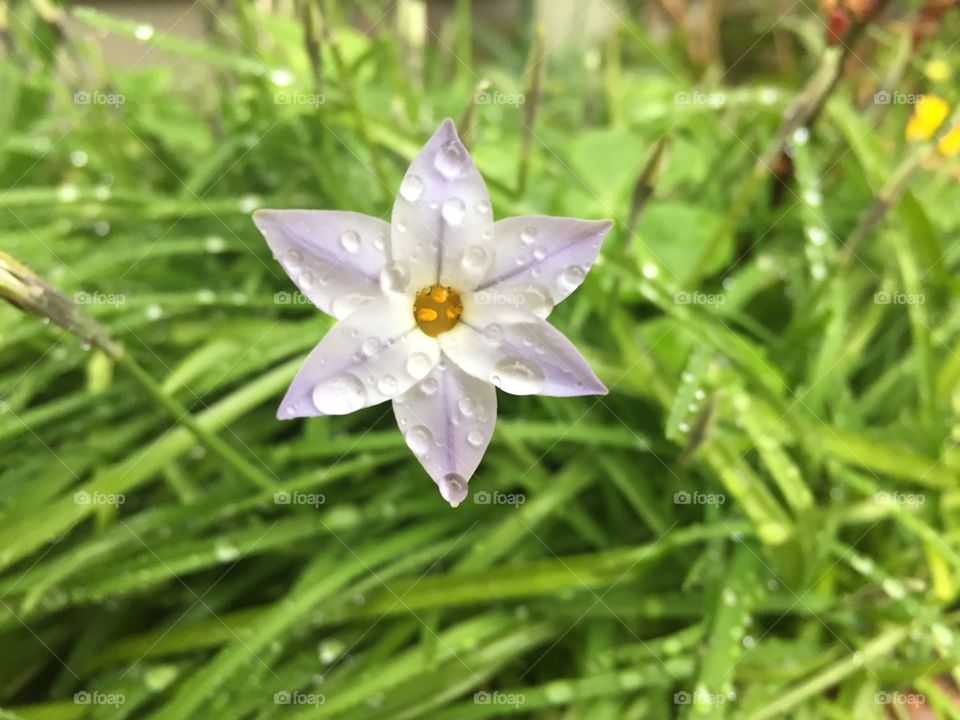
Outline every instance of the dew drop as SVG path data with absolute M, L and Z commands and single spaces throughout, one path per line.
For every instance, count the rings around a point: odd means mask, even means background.
M 154 36 L 155 32 L 154 27 L 148 24 L 138 24 L 134 30 L 134 36 L 139 40 L 145 42 L 150 40 Z
M 409 268 L 406 264 L 399 262 L 389 262 L 384 267 L 380 275 L 380 281 L 382 289 L 386 292 L 397 293 L 401 293 L 405 291 L 409 285 L 411 274 Z
M 356 231 L 348 230 L 342 233 L 340 237 L 340 243 L 343 249 L 350 253 L 356 253 L 360 247 L 360 236 Z
M 384 375 L 377 381 L 377 387 L 380 393 L 389 397 L 396 393 L 398 385 L 396 378 L 391 375 Z
M 420 352 L 415 352 L 409 356 L 406 365 L 407 372 L 416 380 L 420 380 L 430 373 L 433 367 L 433 363 L 430 357 L 426 353 Z
M 490 255 L 485 248 L 478 245 L 474 245 L 467 248 L 464 252 L 461 261 L 461 267 L 467 274 L 474 275 L 482 273 L 489 267 Z
M 451 473 L 444 476 L 438 485 L 442 496 L 452 507 L 456 507 L 466 498 L 467 492 L 467 480 L 458 474 Z
M 458 408 L 465 417 L 471 417 L 474 415 L 476 408 L 476 403 L 474 399 L 469 396 L 463 396 L 458 402 Z
M 239 549 L 235 545 L 224 540 L 218 540 L 215 545 L 214 550 L 214 554 L 217 560 L 224 563 L 231 562 L 239 558 L 241 554 Z
M 540 368 L 528 360 L 518 357 L 510 357 L 502 360 L 497 363 L 491 376 L 491 381 L 506 392 L 519 395 L 534 394 L 540 391 L 544 383 L 544 375 Z
M 380 340 L 376 337 L 369 337 L 361 343 L 361 350 L 365 356 L 369 357 L 375 355 L 382 345 Z
M 564 290 L 571 291 L 579 286 L 583 282 L 585 275 L 583 268 L 575 265 L 571 265 L 564 270 L 559 277 L 560 285 Z
M 424 189 L 424 184 L 419 175 L 411 173 L 406 176 L 403 180 L 400 187 L 400 193 L 403 198 L 410 202 L 416 202 L 421 196 Z
M 156 320 L 162 317 L 163 313 L 162 309 L 159 305 L 155 304 L 150 304 L 146 309 L 145 313 L 147 318 L 151 320 Z
M 443 204 L 441 209 L 441 213 L 444 219 L 449 225 L 456 226 L 461 225 L 466 213 L 466 207 L 462 199 L 454 197 L 446 200 Z
M 537 236 L 537 232 L 535 228 L 531 227 L 527 227 L 522 231 L 520 235 L 520 239 L 522 244 L 528 246 L 533 244 L 536 240 Z
M 450 179 L 454 179 L 459 177 L 464 173 L 467 163 L 467 159 L 466 154 L 462 147 L 456 142 L 451 142 L 441 148 L 434 159 L 434 166 L 441 174 Z
M 476 429 L 469 432 L 467 436 L 467 440 L 469 444 L 475 447 L 481 446 L 484 440 L 484 436 L 482 432 Z
M 312 274 L 308 272 L 303 272 L 298 278 L 300 287 L 305 290 L 308 290 L 314 286 L 314 278 Z
M 366 401 L 366 390 L 361 380 L 353 374 L 345 373 L 326 383 L 322 383 L 315 388 L 312 394 L 312 400 L 317 410 L 324 414 L 331 415 L 347 414 L 363 407 Z
M 419 386 L 422 392 L 427 395 L 432 395 L 438 390 L 439 386 L 438 381 L 434 378 L 426 378 Z
M 484 329 L 483 336 L 490 345 L 495 346 L 499 346 L 503 339 L 503 330 L 501 326 L 497 324 L 489 324 Z
M 405 439 L 408 446 L 416 455 L 423 455 L 428 452 L 433 443 L 433 436 L 429 429 L 422 425 L 418 425 L 409 430 L 405 435 Z

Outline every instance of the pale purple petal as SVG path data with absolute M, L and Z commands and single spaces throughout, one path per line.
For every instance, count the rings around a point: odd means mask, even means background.
M 379 219 L 354 212 L 300 210 L 265 210 L 255 211 L 253 218 L 276 258 L 303 294 L 325 313 L 343 319 L 370 299 L 381 295 L 380 275 L 386 261 L 386 245 L 389 235 L 389 224 Z
M 448 360 L 443 359 L 426 378 L 393 401 L 394 414 L 408 445 L 421 464 L 438 486 L 443 497 L 455 508 L 467 495 L 467 484 L 481 461 L 493 433 L 497 411 L 495 386 L 470 376 Z
M 409 273 L 412 292 L 439 283 L 463 289 L 466 282 L 471 287 L 485 274 L 491 259 L 489 248 L 493 238 L 492 210 L 486 186 L 470 155 L 458 137 L 453 123 L 449 119 L 444 121 L 411 164 L 402 182 L 393 208 L 390 242 L 390 259 Z
M 297 417 L 346 414 L 400 395 L 430 373 L 440 357 L 439 343 L 416 328 L 409 305 L 405 300 L 383 298 L 361 308 L 334 326 L 309 355 L 295 377 L 277 413 L 278 419 L 291 419 Z
M 608 392 L 569 340 L 546 321 L 531 314 L 511 309 L 506 312 L 494 306 L 465 306 L 464 315 L 458 325 L 438 338 L 445 355 L 467 372 L 480 380 L 492 383 L 506 392 L 517 395 L 537 394 L 551 396 L 603 395 Z
M 536 216 L 521 216 L 500 220 L 494 224 L 494 258 L 492 266 L 476 289 L 476 293 L 484 293 L 502 302 L 512 296 L 520 299 L 526 310 L 545 318 L 554 306 L 571 294 L 582 282 L 597 256 L 603 239 L 612 226 L 610 221 L 591 221 L 560 217 Z

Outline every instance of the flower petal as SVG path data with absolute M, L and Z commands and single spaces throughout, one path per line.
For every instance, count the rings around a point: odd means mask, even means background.
M 519 297 L 525 309 L 541 317 L 546 317 L 554 305 L 562 301 L 580 285 L 597 257 L 601 242 L 612 226 L 610 221 L 591 221 L 560 217 L 536 216 L 522 216 L 500 220 L 494 224 L 494 262 L 484 279 L 477 287 L 475 291 L 495 295 Z
M 361 308 L 334 326 L 309 355 L 295 377 L 277 413 L 279 419 L 324 415 L 343 415 L 379 403 L 403 393 L 431 372 L 440 357 L 440 345 L 417 328 L 408 303 L 403 299 L 382 299 L 375 303 Z
M 424 468 L 438 486 L 443 497 L 454 507 L 466 498 L 467 484 L 478 466 L 493 434 L 497 410 L 495 389 L 493 385 L 479 380 L 464 372 L 449 360 L 442 359 L 428 376 L 393 402 L 394 413 L 408 445 Z
M 380 274 L 386 262 L 385 247 L 389 234 L 389 224 L 379 219 L 354 212 L 301 210 L 257 210 L 253 216 L 254 222 L 263 234 L 274 255 L 302 293 L 324 312 L 341 320 L 370 299 L 381 295 Z
M 460 289 L 470 289 L 490 265 L 488 247 L 493 238 L 492 210 L 486 186 L 470 155 L 458 137 L 452 121 L 446 119 L 412 162 L 402 182 L 393 209 L 390 243 L 390 259 L 409 272 L 411 288 L 414 292 L 439 282 Z M 476 276 L 474 282 L 465 287 L 472 274 Z
M 506 392 L 517 395 L 577 396 L 606 394 L 607 390 L 586 363 L 575 347 L 565 336 L 544 320 L 531 314 L 512 309 L 506 312 L 495 306 L 465 306 L 463 318 L 457 326 L 438 337 L 443 353 L 468 373 L 481 380 L 492 383 Z

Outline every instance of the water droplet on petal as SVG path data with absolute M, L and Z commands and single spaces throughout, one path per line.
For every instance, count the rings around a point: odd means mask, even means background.
M 467 417 L 473 417 L 476 407 L 476 403 L 474 399 L 469 396 L 463 396 L 458 402 L 458 408 L 463 415 Z
M 519 395 L 534 394 L 540 391 L 543 386 L 544 380 L 543 372 L 537 365 L 526 359 L 518 357 L 510 357 L 497 362 L 490 380 L 506 392 Z
M 538 261 L 542 261 L 546 257 L 547 253 L 546 248 L 539 246 L 534 249 L 533 254 L 534 259 Z
M 532 227 L 527 227 L 522 231 L 520 235 L 520 239 L 522 244 L 528 246 L 533 244 L 536 240 L 538 234 L 536 229 Z
M 362 408 L 366 401 L 366 390 L 361 380 L 354 375 L 346 373 L 327 382 L 322 383 L 313 390 L 312 401 L 319 412 L 330 415 L 346 414 Z
M 467 248 L 464 252 L 461 261 L 461 266 L 464 271 L 471 276 L 481 274 L 486 271 L 490 263 L 490 255 L 485 248 L 478 245 L 474 245 Z
M 314 283 L 314 278 L 312 274 L 308 272 L 304 272 L 298 278 L 300 287 L 304 289 L 304 290 L 308 290 L 313 287 Z
M 433 436 L 429 429 L 422 425 L 417 425 L 406 433 L 405 438 L 408 447 L 417 455 L 423 455 L 428 452 L 433 443 Z
M 439 385 L 438 381 L 434 378 L 426 378 L 419 386 L 422 392 L 427 395 L 431 395 L 435 393 L 438 389 Z
M 359 235 L 356 231 L 348 230 L 341 234 L 340 239 L 340 243 L 344 250 L 351 253 L 356 253 L 359 249 L 361 240 Z
M 347 293 L 333 299 L 331 306 L 331 313 L 338 319 L 344 319 L 369 301 L 369 297 L 356 293 Z
M 362 353 L 368 357 L 373 355 L 381 348 L 382 344 L 378 338 L 374 337 L 370 337 L 363 341 L 361 347 Z
M 560 284 L 564 290 L 571 291 L 577 288 L 583 282 L 585 275 L 583 268 L 579 266 L 573 265 L 565 269 L 559 278 Z
M 396 378 L 391 375 L 385 375 L 379 379 L 377 383 L 378 390 L 384 395 L 389 397 L 396 393 L 398 385 Z
M 427 354 L 422 352 L 415 352 L 409 356 L 406 366 L 407 372 L 416 380 L 422 379 L 432 370 L 433 362 Z
M 497 346 L 502 342 L 503 336 L 503 330 L 501 326 L 496 324 L 489 324 L 484 328 L 483 335 L 487 342 L 493 346 Z
M 476 447 L 481 446 L 484 440 L 484 436 L 482 432 L 476 429 L 468 432 L 467 439 L 468 443 Z
M 477 205 L 477 211 L 483 214 L 487 213 L 491 210 L 491 206 L 487 201 L 481 200 Z
M 456 142 L 451 142 L 441 148 L 434 159 L 434 166 L 441 174 L 450 179 L 454 179 L 459 177 L 464 173 L 467 163 L 467 158 L 464 149 Z
M 294 271 L 298 270 L 300 268 L 301 256 L 297 251 L 290 251 L 285 253 L 281 261 L 282 265 L 289 270 Z
M 403 180 L 400 187 L 400 193 L 403 198 L 410 202 L 414 202 L 418 200 L 422 194 L 424 189 L 424 184 L 419 175 L 411 173 L 406 176 Z
M 467 480 L 458 474 L 450 473 L 443 477 L 439 484 L 439 488 L 442 496 L 452 507 L 456 507 L 466 498 L 467 492 Z
M 406 264 L 399 262 L 391 262 L 386 264 L 381 272 L 380 277 L 381 287 L 385 292 L 400 293 L 404 292 L 407 288 L 411 278 L 411 274 L 409 268 Z
M 441 213 L 445 221 L 452 226 L 458 226 L 462 224 L 466 212 L 466 208 L 462 199 L 458 198 L 449 198 L 442 204 Z

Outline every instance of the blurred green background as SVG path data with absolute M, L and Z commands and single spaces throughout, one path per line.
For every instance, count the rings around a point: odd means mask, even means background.
M 723 3 L 717 0 L 422 2 L 226 1 L 68 4 L 15 0 L 0 7 L 0 292 L 16 304 L 0 306 L 0 700 L 2 718 L 617 718 L 960 718 L 956 603 L 960 585 L 960 364 L 958 159 L 932 136 L 939 121 L 905 138 L 921 94 L 957 105 L 960 20 L 952 2 L 847 0 Z M 346 416 L 280 423 L 273 416 L 289 380 L 331 322 L 297 295 L 249 218 L 256 207 L 344 208 L 386 218 L 405 167 L 444 117 L 454 118 L 490 187 L 495 216 L 550 214 L 616 220 L 587 283 L 552 315 L 611 389 L 609 397 L 562 399 L 501 395 L 497 431 L 464 504 L 451 511 L 406 447 L 387 405 Z M 126 348 L 120 357 L 31 315 L 42 277 Z

